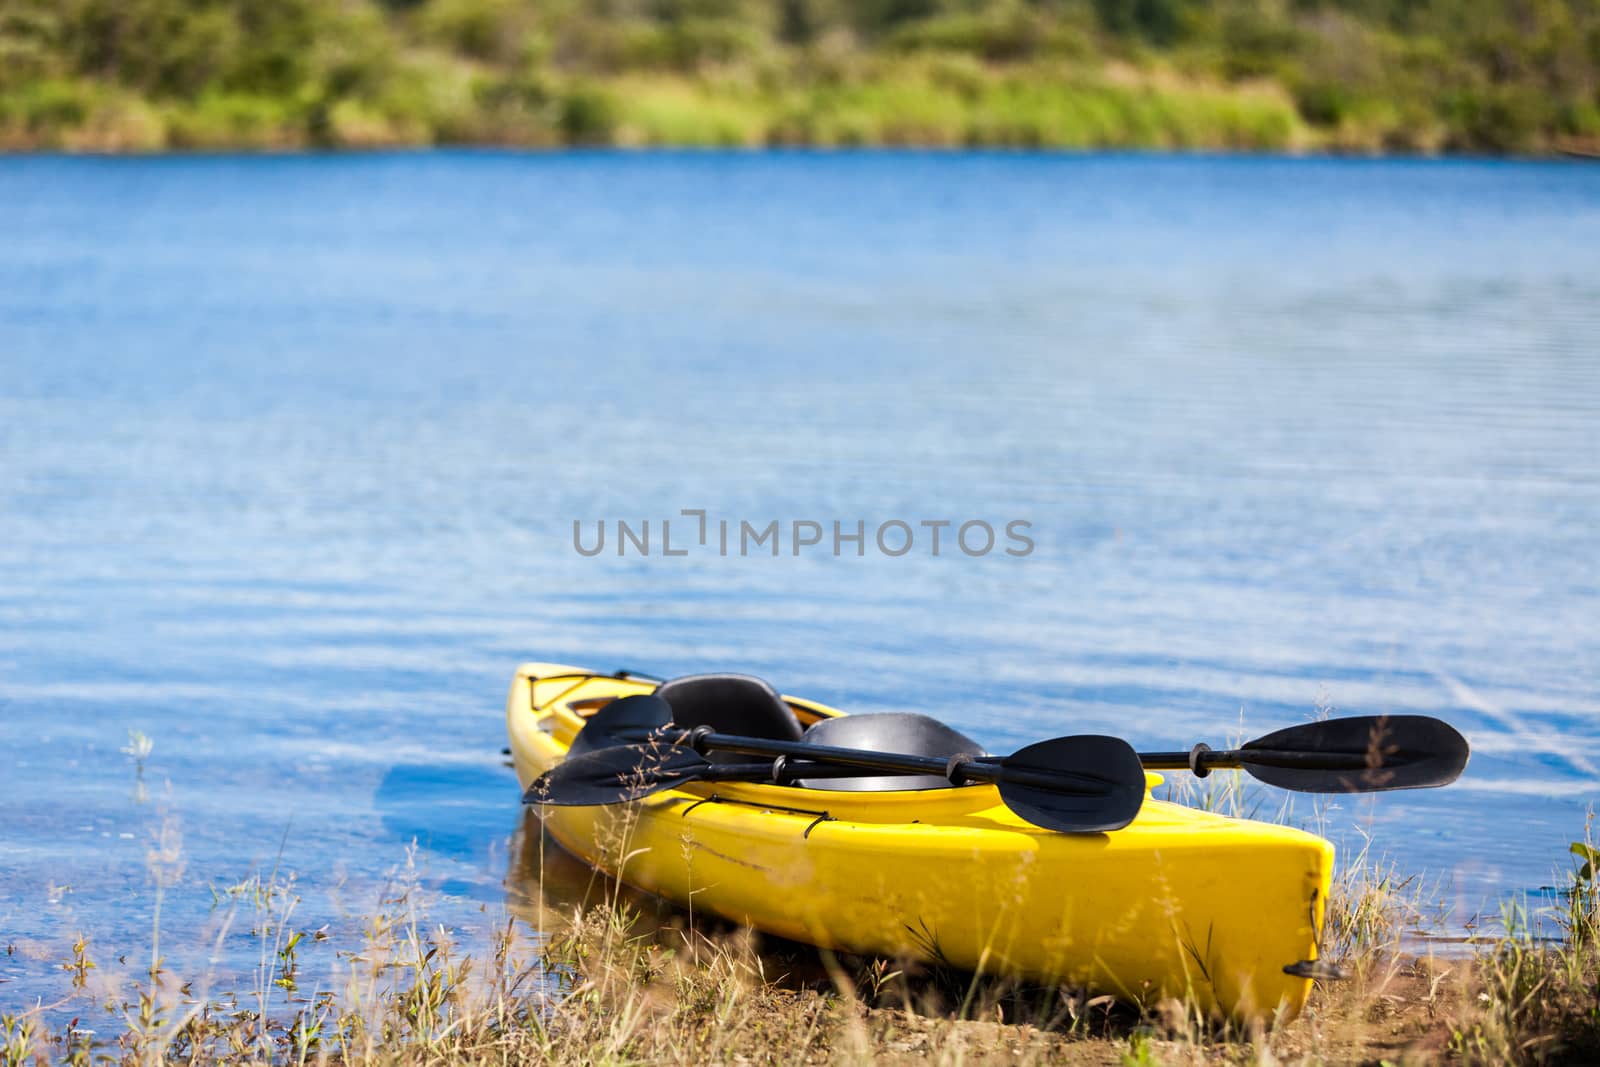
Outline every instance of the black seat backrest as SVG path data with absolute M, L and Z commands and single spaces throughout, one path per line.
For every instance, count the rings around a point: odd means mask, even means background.
M 819 721 L 806 730 L 803 738 L 805 742 L 831 746 L 946 758 L 958 755 L 982 756 L 982 745 L 931 717 L 915 713 L 878 713 L 840 716 Z M 801 780 L 800 784 L 811 788 L 856 791 L 918 790 L 950 787 L 949 780 L 937 775 L 868 775 L 861 777 Z
M 797 742 L 802 736 L 802 730 L 794 713 L 766 681 L 752 676 L 733 674 L 705 674 L 678 678 L 662 683 L 654 693 L 671 705 L 674 724 L 685 728 L 706 725 L 721 733 Z M 754 757 L 713 751 L 710 756 L 713 762 L 750 762 Z

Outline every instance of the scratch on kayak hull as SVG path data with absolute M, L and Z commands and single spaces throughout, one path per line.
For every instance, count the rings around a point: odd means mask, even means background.
M 688 843 L 692 848 L 702 851 L 724 861 L 736 864 L 747 869 L 764 873 L 769 875 L 773 873 L 770 869 L 722 852 L 694 839 L 690 839 Z

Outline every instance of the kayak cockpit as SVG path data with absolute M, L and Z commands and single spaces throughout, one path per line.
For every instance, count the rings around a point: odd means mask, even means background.
M 661 683 L 654 693 L 671 707 L 673 723 L 680 728 L 708 727 L 718 732 L 766 739 L 801 742 L 844 748 L 884 750 L 943 759 L 984 755 L 983 747 L 971 738 L 929 716 L 915 713 L 885 713 L 822 717 L 804 729 L 796 712 L 765 680 L 749 675 L 723 673 L 685 676 Z M 856 792 L 913 791 L 953 787 L 949 778 L 938 775 L 888 775 L 863 773 L 857 776 L 801 779 L 794 783 L 803 788 Z M 712 752 L 707 757 L 714 763 L 748 762 L 749 757 L 729 752 Z
M 691 675 L 663 682 L 654 693 L 671 707 L 673 724 L 686 730 L 705 725 L 718 732 L 772 740 L 797 741 L 802 739 L 803 729 L 795 712 L 766 681 L 753 676 L 726 673 Z M 713 763 L 740 762 L 746 758 L 733 753 L 717 752 L 709 755 Z
M 804 742 L 843 748 L 879 750 L 946 759 L 971 758 L 985 755 L 983 747 L 972 739 L 932 717 L 915 713 L 876 713 L 842 716 L 822 720 L 808 728 L 802 738 Z M 922 790 L 953 787 L 950 778 L 938 775 L 865 775 L 857 777 L 809 780 L 804 778 L 798 783 L 806 787 L 845 791 L 873 792 L 895 790 Z

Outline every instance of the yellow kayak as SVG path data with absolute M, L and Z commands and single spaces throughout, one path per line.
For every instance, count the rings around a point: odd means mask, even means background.
M 616 807 L 545 807 L 544 825 L 557 842 L 586 862 L 639 889 L 781 936 L 841 951 L 942 962 L 964 970 L 1071 984 L 1146 1005 L 1165 997 L 1187 998 L 1204 1011 L 1239 1017 L 1292 1017 L 1308 997 L 1333 863 L 1333 847 L 1323 839 L 1295 829 L 1224 817 L 1148 797 L 1131 825 L 1109 833 L 1063 835 L 1029 824 L 1001 803 L 995 786 L 863 777 L 786 786 L 728 781 L 687 785 Z M 508 731 L 516 771 L 524 788 L 563 759 L 588 714 L 620 697 L 659 691 L 656 680 L 547 663 L 519 666 L 507 702 Z M 811 701 L 776 694 L 754 679 L 709 675 L 669 684 L 696 702 L 693 710 L 660 687 L 681 726 L 697 718 L 729 733 L 797 739 L 821 722 L 837 735 L 843 713 Z M 889 717 L 858 716 L 852 726 Z M 1147 790 L 1163 780 L 1148 772 Z

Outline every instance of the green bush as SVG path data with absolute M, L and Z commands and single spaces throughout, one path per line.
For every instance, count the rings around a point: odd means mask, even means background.
M 44 0 L 0 0 L 0 89 L 34 84 L 60 75 L 67 64 L 63 56 L 63 20 L 59 12 Z
M 1450 128 L 1450 146 L 1461 150 L 1500 153 L 1530 152 L 1539 148 L 1545 132 L 1554 125 L 1549 101 L 1535 92 L 1519 86 L 1490 86 L 1479 89 L 1461 90 L 1446 100 L 1445 115 Z
M 764 39 L 760 33 L 736 20 L 724 18 L 690 18 L 673 25 L 666 35 L 673 65 L 682 70 L 692 71 L 707 67 L 725 66 L 753 60 L 761 55 L 764 49 Z
M 307 136 L 307 114 L 281 100 L 265 96 L 218 92 L 205 95 L 188 105 L 171 109 L 167 118 L 169 140 L 175 147 L 199 149 L 293 147 L 305 143 Z
M 558 127 L 566 143 L 578 145 L 607 145 L 614 144 L 621 112 L 616 100 L 609 90 L 594 84 L 579 84 L 568 89 L 559 99 L 556 111 Z
M 419 8 L 416 15 L 416 24 L 423 41 L 475 60 L 494 62 L 516 61 L 527 58 L 532 40 L 537 38 L 537 24 L 533 9 L 519 0 L 431 0 Z
M 1048 29 L 1041 21 L 1021 10 L 980 13 L 962 13 L 939 16 L 910 23 L 894 31 L 887 39 L 888 46 L 903 51 L 947 51 L 967 54 L 995 62 L 1013 62 L 1033 57 L 1044 51 L 1050 41 Z
M 72 150 L 134 152 L 152 151 L 167 146 L 166 126 L 160 113 L 136 94 L 79 80 L 49 79 L 0 94 L 0 146 L 37 147 Z
M 93 106 L 93 90 L 83 83 L 51 79 L 39 82 L 0 98 L 0 117 L 7 125 L 28 133 L 42 134 L 75 128 L 86 120 Z
M 766 108 L 741 94 L 694 85 L 669 82 L 652 84 L 629 84 L 617 97 L 616 141 L 633 145 L 667 145 L 689 147 L 749 147 L 763 144 L 768 137 Z

